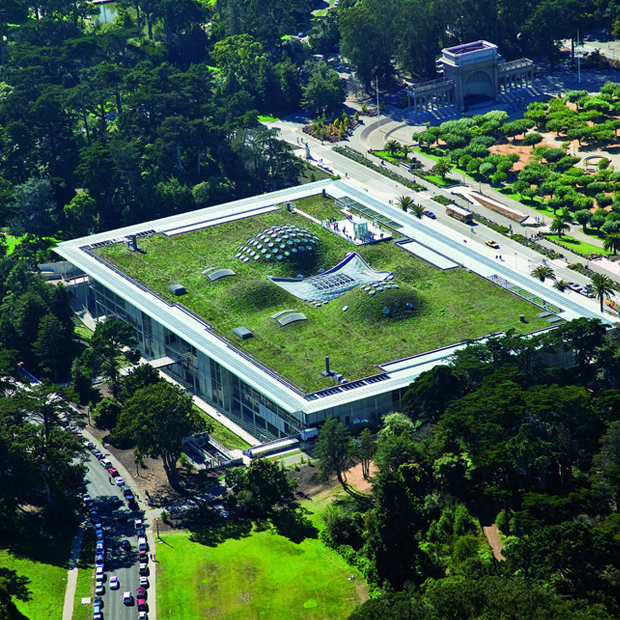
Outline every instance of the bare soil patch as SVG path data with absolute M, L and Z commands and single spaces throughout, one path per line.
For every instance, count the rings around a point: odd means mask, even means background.
M 493 154 L 508 155 L 516 153 L 519 157 L 519 160 L 513 165 L 513 169 L 516 173 L 522 170 L 529 161 L 531 157 L 533 148 L 532 146 L 524 146 L 518 140 L 492 145 L 488 150 Z M 545 139 L 536 146 L 539 146 L 557 148 L 558 145 Z

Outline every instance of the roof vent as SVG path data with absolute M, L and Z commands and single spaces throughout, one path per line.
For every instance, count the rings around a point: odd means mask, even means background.
M 184 286 L 180 284 L 173 284 L 168 287 L 170 292 L 177 296 L 179 296 L 183 295 L 187 293 L 185 286 Z

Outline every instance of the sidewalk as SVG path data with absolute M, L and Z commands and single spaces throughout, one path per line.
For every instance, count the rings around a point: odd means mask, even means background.
M 78 564 L 84 533 L 84 524 L 81 524 L 72 542 L 71 549 L 67 582 L 63 611 L 62 620 L 72 620 L 76 590 L 78 571 Z

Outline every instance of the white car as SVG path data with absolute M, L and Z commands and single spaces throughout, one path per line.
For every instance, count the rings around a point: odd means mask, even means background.
M 105 552 L 104 545 L 103 541 L 98 541 L 96 544 L 96 554 L 102 554 Z
M 114 478 L 114 479 L 118 487 L 124 486 L 125 483 L 122 477 L 118 476 Z
M 146 562 L 143 562 L 139 563 L 139 573 L 141 576 L 145 576 L 148 575 L 148 566 Z
M 148 620 L 148 616 L 146 611 L 140 611 L 139 613 L 138 620 Z
M 138 549 L 141 551 L 146 551 L 147 549 L 147 541 L 145 537 L 141 535 L 138 539 Z
M 105 588 L 103 584 L 102 583 L 98 583 L 95 588 L 95 594 L 98 595 L 103 595 L 105 592 Z
M 140 576 L 140 586 L 143 587 L 148 588 L 149 586 L 148 577 L 144 576 Z
M 132 595 L 131 591 L 125 591 L 123 594 L 123 603 L 126 605 L 130 605 L 133 601 Z
M 98 541 L 103 541 L 103 531 L 101 530 L 97 530 L 96 533 L 96 537 Z
M 144 525 L 142 519 L 135 519 L 135 521 L 134 522 L 136 531 L 139 531 L 144 530 Z
M 119 584 L 118 579 L 115 575 L 113 575 L 110 577 L 110 581 L 109 585 L 110 589 L 117 589 L 119 588 Z

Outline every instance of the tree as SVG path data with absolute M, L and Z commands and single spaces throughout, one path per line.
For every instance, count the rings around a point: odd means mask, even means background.
M 345 94 L 344 87 L 337 72 L 329 67 L 325 62 L 319 62 L 314 69 L 306 86 L 303 90 L 302 99 L 302 106 L 319 114 L 331 112 L 341 107 L 345 99 Z
M 427 422 L 436 422 L 443 414 L 451 402 L 460 396 L 462 388 L 460 381 L 449 366 L 437 365 L 430 370 L 422 372 L 409 387 L 403 398 L 403 410 L 415 419 Z
M 121 403 L 113 397 L 104 397 L 96 406 L 92 412 L 92 423 L 97 427 L 101 429 L 112 430 L 116 427 L 120 413 L 121 413 L 123 408 Z
M 182 389 L 167 382 L 161 382 L 138 390 L 126 403 L 119 417 L 114 436 L 122 441 L 127 440 L 135 444 L 142 454 L 155 458 L 162 458 L 164 469 L 171 484 L 175 484 L 177 480 L 176 464 L 182 452 L 182 439 L 204 430 L 206 425 L 201 416 L 194 411 L 192 400 Z
M 364 428 L 359 437 L 359 444 L 357 448 L 357 455 L 360 460 L 362 467 L 362 476 L 366 479 L 370 476 L 370 466 L 373 457 L 376 451 L 376 442 L 369 428 Z
M 441 179 L 445 181 L 446 177 L 452 169 L 453 165 L 451 161 L 448 157 L 440 157 L 435 165 L 432 169 L 433 174 L 440 175 Z
M 138 390 L 143 388 L 163 381 L 157 370 L 149 364 L 142 364 L 130 370 L 122 381 L 122 389 L 118 396 L 118 400 L 125 403 Z
M 414 204 L 413 198 L 409 196 L 401 195 L 397 200 L 397 204 L 404 212 L 408 211 Z
M 67 366 L 71 353 L 71 338 L 74 333 L 70 332 L 68 334 L 60 320 L 52 314 L 47 314 L 41 320 L 37 332 L 37 337 L 33 344 L 33 350 L 38 360 L 40 367 L 47 373 L 51 374 L 55 382 L 58 378 L 59 373 L 68 370 Z
M 557 234 L 560 239 L 563 233 L 570 231 L 570 226 L 566 222 L 563 216 L 556 216 L 552 222 L 550 226 L 550 231 Z
M 614 282 L 606 276 L 595 272 L 591 277 L 592 287 L 595 297 L 599 300 L 601 314 L 604 310 L 604 300 L 612 295 L 617 290 Z
M 383 436 L 378 445 L 374 460 L 380 472 L 397 471 L 401 465 L 411 462 L 416 455 L 414 442 L 409 433 L 403 433 L 399 435 L 390 434 Z
M 577 222 L 583 227 L 584 234 L 587 230 L 587 224 L 591 221 L 592 217 L 592 213 L 587 209 L 580 209 L 574 213 L 574 217 Z
M 258 458 L 252 460 L 247 469 L 237 468 L 231 476 L 227 474 L 226 479 L 227 486 L 233 486 L 239 504 L 250 512 L 260 514 L 268 514 L 278 505 L 291 498 L 292 494 L 292 483 L 287 479 L 286 474 L 281 462 Z
M 15 217 L 11 223 L 12 234 L 20 235 L 27 233 L 42 235 L 51 228 L 52 218 L 56 204 L 53 199 L 52 185 L 48 179 L 31 178 L 26 182 L 15 187 L 12 199 Z
M 346 472 L 353 464 L 352 454 L 353 450 L 353 445 L 348 430 L 335 418 L 328 418 L 321 429 L 316 444 L 314 454 L 319 462 L 322 476 L 326 478 L 332 475 L 336 476 L 339 483 L 346 489 L 348 489 L 346 481 Z
M 552 268 L 546 265 L 541 265 L 536 267 L 532 270 L 530 275 L 535 278 L 543 282 L 547 279 L 555 280 L 556 278 L 555 274 Z
M 101 361 L 101 371 L 109 382 L 114 396 L 118 394 L 121 388 L 120 373 L 120 363 L 119 359 L 122 355 L 131 363 L 137 363 L 140 357 L 137 340 L 134 335 L 134 329 L 132 325 L 118 319 L 113 319 L 98 323 L 91 341 L 91 347 Z
M 611 250 L 615 256 L 620 248 L 620 233 L 615 233 L 611 233 L 607 235 L 604 241 L 604 249 L 607 251 Z
M 567 289 L 569 288 L 570 284 L 571 283 L 565 280 L 561 279 L 560 280 L 556 280 L 553 285 L 553 287 L 561 292 L 563 292 Z
M 99 216 L 97 212 L 97 203 L 95 199 L 90 196 L 87 190 L 82 190 L 77 193 L 68 204 L 64 206 L 63 211 L 66 223 L 73 237 L 81 237 L 93 233 L 97 228 L 99 221 Z
M 525 135 L 522 140 L 522 144 L 525 146 L 533 146 L 541 142 L 543 138 L 541 134 L 536 132 L 534 132 Z
M 404 414 L 397 412 L 396 412 L 383 416 L 383 427 L 380 432 L 382 438 L 393 436 L 399 436 L 403 434 L 410 434 L 414 431 L 414 426 L 411 420 Z
M 397 141 L 393 139 L 388 141 L 385 145 L 385 149 L 388 153 L 390 155 L 393 157 L 401 150 L 401 144 Z
M 418 203 L 414 203 L 411 208 L 411 212 L 419 219 L 421 219 L 425 212 L 426 211 L 424 206 L 423 205 Z

